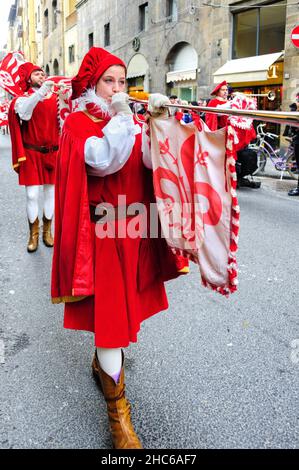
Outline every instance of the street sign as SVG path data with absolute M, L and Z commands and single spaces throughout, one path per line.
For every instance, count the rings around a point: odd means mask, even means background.
M 299 48 L 299 25 L 292 30 L 291 35 L 291 40 L 295 47 Z

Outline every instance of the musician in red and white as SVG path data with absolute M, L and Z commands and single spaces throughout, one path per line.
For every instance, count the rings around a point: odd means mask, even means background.
M 126 66 L 121 59 L 98 47 L 94 47 L 85 55 L 77 76 L 72 79 L 72 98 L 80 101 L 81 110 L 68 116 L 63 127 L 59 157 L 57 164 L 55 210 L 55 240 L 52 275 L 52 299 L 54 303 L 65 302 L 64 321 L 65 328 L 94 332 L 95 352 L 92 364 L 93 374 L 100 386 L 107 404 L 108 415 L 114 448 L 141 448 L 141 443 L 131 423 L 130 406 L 125 394 L 124 371 L 124 354 L 122 350 L 132 342 L 136 342 L 142 321 L 169 307 L 163 282 L 176 277 L 183 272 L 183 262 L 173 254 L 162 237 L 151 238 L 149 232 L 133 237 L 128 235 L 129 227 L 141 223 L 138 214 L 129 215 L 128 207 L 133 204 L 141 205 L 149 215 L 150 204 L 154 201 L 151 161 L 143 142 L 141 124 L 134 118 L 128 102 L 130 97 L 125 93 L 126 83 Z M 97 231 L 114 229 L 114 235 L 100 238 Z M 120 195 L 126 201 L 122 206 L 119 202 Z M 100 214 L 98 208 L 106 209 Z M 118 230 L 125 231 L 125 235 L 120 234 Z
M 215 97 L 211 99 L 207 105 L 209 107 L 224 107 L 228 100 L 228 85 L 226 81 L 223 81 L 214 88 L 210 95 Z M 223 114 L 218 115 L 214 113 L 206 113 L 205 117 L 205 121 L 211 131 L 213 131 L 225 127 L 227 123 L 228 116 Z
M 52 93 L 53 82 L 46 79 L 45 72 L 38 66 L 27 61 L 18 68 L 20 79 L 18 84 L 23 91 L 23 95 L 14 99 L 11 104 L 9 112 L 9 125 L 11 134 L 13 167 L 19 177 L 19 184 L 25 186 L 26 194 L 26 206 L 30 232 L 27 251 L 31 253 L 37 250 L 39 238 L 38 198 L 40 186 L 43 186 L 43 242 L 48 247 L 53 247 L 54 242 L 51 232 L 51 226 L 54 210 L 54 189 L 56 160 L 58 148 L 59 132 L 57 96 Z

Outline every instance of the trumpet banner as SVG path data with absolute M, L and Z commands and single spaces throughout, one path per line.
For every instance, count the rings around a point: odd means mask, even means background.
M 164 237 L 174 252 L 186 256 L 198 264 L 203 284 L 226 296 L 237 290 L 237 265 L 236 258 L 239 224 L 239 208 L 237 199 L 235 162 L 236 158 L 235 146 L 239 140 L 236 130 L 231 126 L 213 132 L 201 121 L 185 124 L 173 117 L 160 117 L 150 119 L 151 153 L 153 165 L 153 179 L 158 211 Z
M 11 52 L 7 54 L 0 63 L 0 87 L 2 88 L 13 96 L 21 96 L 23 93 L 21 89 L 18 84 L 20 80 L 18 69 L 21 64 L 25 63 L 24 54 L 20 51 L 15 52 Z
M 26 96 L 18 84 L 20 80 L 19 73 L 19 66 L 26 62 L 23 52 L 19 51 L 14 51 L 7 54 L 0 63 L 0 87 L 15 97 Z M 68 114 L 74 111 L 77 107 L 76 101 L 70 101 L 71 91 L 70 89 L 71 85 L 71 78 L 62 76 L 50 76 L 46 79 L 54 82 L 54 86 L 53 90 L 57 95 L 57 116 L 59 123 L 61 129 Z M 1 122 L 4 122 L 4 115 L 1 114 Z

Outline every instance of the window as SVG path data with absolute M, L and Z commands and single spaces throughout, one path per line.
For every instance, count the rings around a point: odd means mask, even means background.
M 75 60 L 75 45 L 71 45 L 71 47 L 70 45 L 68 49 L 69 51 L 69 63 L 73 63 Z
M 38 14 L 37 12 L 38 18 L 38 24 L 40 21 L 40 6 L 38 6 Z
M 93 47 L 94 44 L 93 33 L 91 33 L 88 35 L 88 39 L 89 49 L 92 47 Z
M 109 46 L 110 44 L 110 23 L 108 23 L 104 25 L 104 46 Z
M 266 7 L 253 8 L 249 10 L 243 11 L 234 15 L 233 58 L 240 58 L 271 53 L 278 52 L 284 49 L 286 14 L 286 9 L 285 2 L 278 2 Z
M 57 26 L 58 22 L 57 15 L 58 12 L 57 7 L 57 0 L 53 0 L 52 2 L 53 16 L 53 20 L 52 29 L 54 30 Z
M 49 32 L 49 22 L 48 9 L 46 9 L 44 13 L 44 28 L 45 36 L 48 36 Z
M 59 75 L 59 64 L 57 60 L 58 59 L 55 59 L 53 65 L 54 76 L 55 74 L 56 76 Z
M 177 0 L 166 0 L 166 16 L 169 21 L 177 21 L 178 17 Z
M 139 30 L 142 31 L 146 31 L 148 28 L 148 3 L 145 3 L 139 6 Z

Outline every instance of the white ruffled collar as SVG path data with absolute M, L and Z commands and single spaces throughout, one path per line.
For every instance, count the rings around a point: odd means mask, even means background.
M 92 104 L 96 107 L 105 115 L 111 117 L 115 115 L 115 113 L 108 102 L 103 98 L 97 95 L 95 91 L 95 87 L 90 89 L 86 90 L 78 100 L 78 111 L 81 111 L 86 109 L 86 105 L 88 104 Z

